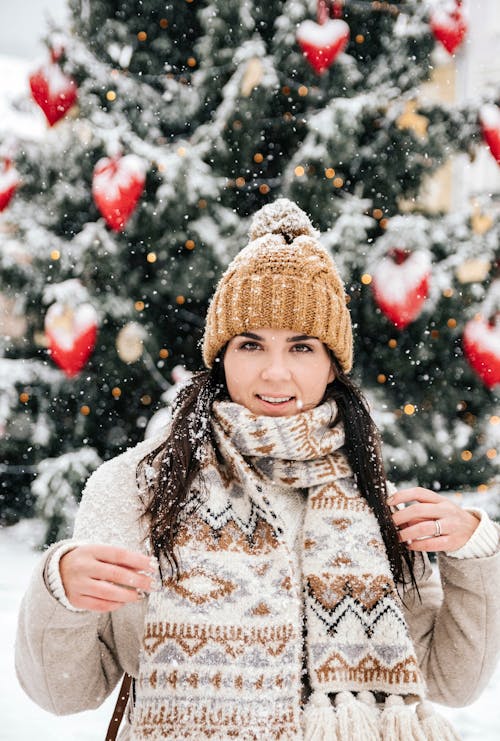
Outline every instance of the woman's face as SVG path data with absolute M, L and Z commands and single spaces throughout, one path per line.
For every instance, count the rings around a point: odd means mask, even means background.
M 244 406 L 255 415 L 289 416 L 314 408 L 322 401 L 327 384 L 334 380 L 332 364 L 326 348 L 320 340 L 288 330 L 256 329 L 233 337 L 228 343 L 224 357 L 224 367 L 227 387 L 231 400 Z

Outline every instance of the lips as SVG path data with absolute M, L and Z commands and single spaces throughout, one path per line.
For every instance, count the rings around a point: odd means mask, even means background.
M 257 394 L 258 398 L 266 402 L 278 404 L 279 403 L 285 403 L 295 398 L 296 397 L 290 396 L 284 396 L 278 397 L 265 395 L 261 395 Z
M 264 395 L 256 394 L 256 398 L 261 402 L 261 404 L 269 410 L 274 409 L 279 410 L 283 409 L 291 404 L 295 401 L 295 396 L 278 396 Z

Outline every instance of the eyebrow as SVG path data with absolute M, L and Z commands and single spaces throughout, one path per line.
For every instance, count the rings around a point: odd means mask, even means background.
M 289 338 L 288 337 L 286 341 L 290 343 L 300 341 L 309 340 L 313 340 L 318 339 L 312 336 L 306 335 L 298 335 Z M 259 341 L 264 341 L 264 338 L 254 333 L 248 332 L 244 332 L 237 335 L 240 336 Z

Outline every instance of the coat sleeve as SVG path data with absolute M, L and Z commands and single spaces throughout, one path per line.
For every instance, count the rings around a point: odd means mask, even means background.
M 46 560 L 52 555 L 50 550 L 36 569 L 22 603 L 19 617 L 15 651 L 16 672 L 21 685 L 30 698 L 44 709 L 58 715 L 69 714 L 98 707 L 110 693 L 120 678 L 122 670 L 117 661 L 112 632 L 110 612 L 103 614 L 89 611 L 71 612 L 53 597 L 45 584 L 44 571 Z
M 137 605 L 130 605 L 111 613 L 69 610 L 54 597 L 47 586 L 45 575 L 50 556 L 62 543 L 57 543 L 48 550 L 35 572 L 21 605 L 16 639 L 15 654 L 17 676 L 26 693 L 43 708 L 58 715 L 69 714 L 98 707 L 111 692 L 125 670 L 129 671 L 137 662 L 139 641 L 137 612 L 131 609 Z M 144 547 L 140 523 L 141 506 L 137 494 L 135 472 L 137 463 L 152 445 L 149 441 L 102 465 L 90 478 L 86 485 L 76 519 L 73 540 L 63 542 L 91 542 L 111 544 L 138 550 Z M 116 630 L 117 624 L 124 628 L 119 635 Z
M 419 663 L 428 687 L 428 698 L 435 702 L 454 707 L 465 706 L 477 699 L 489 681 L 500 655 L 500 551 L 493 555 L 482 558 L 455 559 L 439 553 L 438 560 L 439 569 L 432 570 L 427 556 L 425 570 L 418 580 L 421 601 L 412 588 L 403 596 L 405 616 L 416 650 Z

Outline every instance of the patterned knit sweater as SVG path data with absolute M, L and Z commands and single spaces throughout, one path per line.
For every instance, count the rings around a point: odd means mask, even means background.
M 328 691 L 375 689 L 398 692 L 403 695 L 421 694 L 420 679 L 409 667 L 416 666 L 410 645 L 401 630 L 402 620 L 381 563 L 377 567 L 376 528 L 368 542 L 374 571 L 357 576 L 347 543 L 354 512 L 359 512 L 361 532 L 370 533 L 366 509 L 350 486 L 336 484 L 351 474 L 336 451 L 343 442 L 337 431 L 328 434 L 339 439 L 332 448 L 324 444 L 325 428 L 315 438 L 299 429 L 305 417 L 296 420 L 294 429 L 300 431 L 292 453 L 302 461 L 312 458 L 310 451 L 326 463 L 293 465 L 284 453 L 289 453 L 285 428 L 262 426 L 247 438 L 240 432 L 248 421 L 230 404 L 220 413 L 220 447 L 235 444 L 242 455 L 229 451 L 230 471 L 204 470 L 204 478 L 211 494 L 207 501 L 194 495 L 195 509 L 179 539 L 183 563 L 181 580 L 164 582 L 162 589 L 150 598 L 138 687 L 138 705 L 135 717 L 134 738 L 232 737 L 261 738 L 265 728 L 272 738 L 302 738 L 302 725 L 293 687 L 300 688 L 302 602 L 297 590 L 303 565 L 310 585 L 308 669 L 318 688 Z M 357 624 L 384 625 L 368 615 L 378 610 L 388 624 L 382 631 L 377 627 L 378 637 L 400 635 L 384 647 L 357 646 L 350 635 Z M 333 550 L 326 548 L 327 562 L 314 557 L 315 544 L 321 540 L 325 525 L 339 541 Z M 338 627 L 345 621 L 347 645 L 338 642 L 328 649 L 329 639 L 321 624 L 327 620 Z M 353 602 L 349 594 L 362 575 L 364 582 L 381 585 L 370 596 L 360 593 Z M 280 535 L 293 547 L 288 550 L 292 568 L 274 555 Z M 349 593 L 327 596 L 326 584 L 349 584 Z M 354 669 L 359 654 L 365 667 L 369 653 L 380 666 L 375 670 Z M 325 516 L 312 514 L 304 488 L 317 504 L 312 509 L 325 510 Z M 324 424 L 325 409 L 314 412 L 311 422 Z M 288 513 L 289 536 L 284 536 L 282 513 Z M 253 467 L 258 476 L 248 476 L 248 461 L 256 456 Z M 54 575 L 55 558 L 51 565 L 51 580 L 56 591 L 60 588 Z M 305 542 L 299 537 L 304 513 L 306 517 Z M 256 496 L 244 495 L 249 483 L 255 488 Z M 228 607 L 236 613 L 229 620 L 223 616 Z M 279 451 L 278 459 L 269 455 L 271 445 Z M 396 667 L 407 665 L 408 678 Z M 313 556 L 304 559 L 304 546 Z M 336 669 L 327 656 L 335 656 Z M 285 622 L 272 616 L 287 615 Z M 272 599 L 287 602 L 279 607 Z M 287 504 L 279 513 L 279 501 Z M 336 572 L 330 569 L 334 555 Z M 233 566 L 226 559 L 232 552 Z M 292 573 L 296 575 L 295 583 L 289 581 Z M 359 540 L 358 557 L 363 547 Z
M 387 741 L 412 737 L 432 740 L 457 738 L 452 729 L 422 702 L 417 715 L 405 707 L 405 701 L 425 697 L 425 685 L 409 635 L 376 518 L 358 490 L 342 448 L 344 441 L 343 424 L 331 425 L 338 413 L 332 401 L 290 418 L 257 417 L 236 403 L 220 402 L 213 407 L 212 428 L 219 453 L 203 467 L 200 491 L 195 486 L 177 542 L 180 548 L 181 578 L 163 580 L 162 588 L 149 599 L 132 732 L 133 740 L 192 737 L 196 738 L 291 739 L 383 739 Z M 293 562 L 293 551 L 283 547 L 283 528 L 266 493 L 276 488 L 306 493 L 305 515 L 299 541 L 299 569 Z M 305 705 L 301 678 L 303 657 L 312 695 Z M 386 696 L 385 708 L 378 710 L 373 693 Z M 335 713 L 329 698 L 335 697 Z

